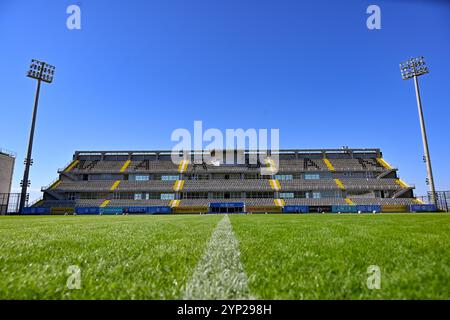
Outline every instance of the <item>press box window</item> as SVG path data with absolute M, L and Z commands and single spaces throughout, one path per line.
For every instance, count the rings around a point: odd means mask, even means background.
M 139 175 L 135 176 L 135 181 L 149 181 L 149 176 L 147 175 Z
M 160 199 L 163 200 L 174 200 L 175 198 L 175 194 L 171 193 L 166 194 L 162 193 Z
M 294 197 L 294 193 L 290 192 L 288 193 L 281 193 L 279 194 L 280 198 L 285 199 L 293 199 Z
M 279 180 L 288 181 L 293 180 L 293 175 L 288 174 L 286 175 L 275 175 L 275 179 Z
M 161 178 L 161 180 L 166 181 L 174 181 L 179 179 L 179 176 L 177 175 L 162 175 Z

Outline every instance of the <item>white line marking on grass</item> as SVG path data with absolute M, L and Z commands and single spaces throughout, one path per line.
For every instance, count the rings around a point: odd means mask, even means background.
M 184 293 L 184 299 L 210 299 L 214 300 L 221 299 L 255 299 L 251 295 L 248 286 L 248 278 L 244 270 L 240 260 L 240 253 L 237 240 L 234 235 L 228 215 L 225 215 L 223 219 L 218 223 L 211 237 L 203 256 L 199 261 L 188 284 Z

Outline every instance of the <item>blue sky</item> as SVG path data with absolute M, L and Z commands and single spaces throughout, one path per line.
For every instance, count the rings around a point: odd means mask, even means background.
M 36 82 L 24 76 L 32 58 L 45 60 L 57 67 L 54 83 L 42 87 L 31 174 L 33 199 L 38 196 L 36 191 L 57 177 L 56 170 L 69 162 L 75 150 L 171 149 L 175 143 L 169 139 L 173 130 L 179 128 L 193 129 L 193 120 L 202 120 L 205 128 L 279 128 L 281 148 L 380 147 L 387 161 L 400 168 L 401 178 L 417 187 L 417 194 L 425 194 L 426 168 L 422 161 L 423 152 L 413 82 L 401 80 L 398 63 L 419 54 L 426 57 L 431 73 L 421 78 L 423 101 L 437 189 L 450 190 L 449 141 L 450 89 L 450 1 L 392 0 L 388 1 L 208 0 L 121 1 L 115 0 L 62 0 L 46 1 L 0 0 L 0 28 L 2 72 L 0 79 L 0 146 L 18 153 L 14 184 L 17 191 L 22 174 Z M 81 6 L 82 30 L 66 29 L 66 8 L 73 3 Z M 371 3 L 381 6 L 382 30 L 368 30 L 366 9 Z

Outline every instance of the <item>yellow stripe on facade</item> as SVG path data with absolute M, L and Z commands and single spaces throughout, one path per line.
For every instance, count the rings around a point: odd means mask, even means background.
M 354 205 L 355 203 L 349 198 L 345 198 L 346 203 L 349 205 Z
M 184 187 L 185 181 L 183 180 L 177 180 L 174 182 L 173 189 L 175 191 L 182 191 L 183 187 Z
M 334 179 L 334 180 L 336 184 L 340 189 L 345 190 L 345 186 L 344 185 L 340 179 Z
M 275 179 L 270 179 L 269 181 L 270 185 L 273 190 L 278 191 L 281 189 L 281 186 L 279 181 Z
M 112 191 L 116 189 L 119 185 L 121 181 L 119 180 L 118 180 L 114 182 L 110 189 Z
M 331 162 L 330 163 L 329 159 L 325 158 L 323 160 L 326 165 L 330 171 L 335 171 L 335 169 Z
M 179 164 L 178 168 L 178 172 L 181 173 L 185 172 L 187 169 L 189 161 L 187 160 L 182 160 Z
M 378 163 L 382 165 L 385 169 L 389 170 L 393 169 L 391 165 L 388 163 L 382 158 L 378 158 L 376 159 Z
M 181 173 L 183 169 L 184 163 L 185 160 L 184 160 L 180 161 L 180 162 L 178 166 L 178 172 Z
M 61 181 L 62 180 L 59 180 L 54 183 L 52 185 L 49 189 L 55 189 L 60 185 Z
M 395 182 L 403 188 L 409 188 L 409 185 L 405 183 L 405 182 L 400 179 L 396 179 Z
M 107 206 L 110 202 L 110 200 L 107 200 L 103 201 L 103 203 L 99 206 L 102 208 Z
M 121 166 L 120 172 L 123 172 L 127 169 L 131 162 L 131 160 L 126 160 L 122 167 Z
M 274 204 L 279 207 L 284 207 L 285 205 L 285 200 L 283 199 L 274 199 Z
M 78 164 L 79 160 L 74 160 L 64 171 L 64 172 L 68 172 L 70 171 Z
M 170 207 L 175 208 L 173 207 L 178 207 L 180 204 L 180 200 L 171 200 L 169 204 Z

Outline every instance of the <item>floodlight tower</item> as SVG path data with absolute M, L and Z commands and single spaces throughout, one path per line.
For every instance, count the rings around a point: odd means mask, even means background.
M 33 163 L 32 157 L 32 151 L 35 126 L 38 104 L 40 91 L 41 81 L 48 83 L 52 83 L 55 70 L 55 67 L 44 62 L 32 59 L 31 66 L 26 76 L 37 80 L 37 87 L 36 92 L 30 132 L 27 155 L 24 162 L 25 166 L 23 178 L 21 182 L 21 196 L 20 200 L 19 213 L 22 213 L 23 208 L 24 208 L 27 196 L 27 189 L 30 185 L 29 175 L 30 167 Z
M 403 80 L 408 80 L 412 78 L 414 79 L 418 109 L 423 143 L 424 151 L 424 160 L 426 164 L 427 168 L 427 172 L 428 176 L 427 181 L 430 187 L 432 201 L 437 207 L 437 202 L 431 162 L 429 151 L 425 124 L 422 107 L 418 78 L 420 76 L 429 73 L 428 68 L 425 63 L 424 57 L 417 57 L 406 61 L 400 64 L 400 67 Z

